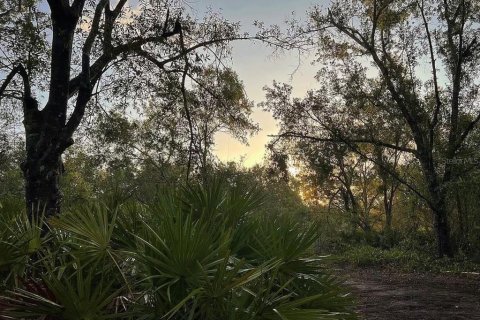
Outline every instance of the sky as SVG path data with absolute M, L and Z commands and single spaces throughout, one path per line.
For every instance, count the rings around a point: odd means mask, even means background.
M 262 44 L 249 41 L 233 42 L 232 66 L 242 80 L 249 99 L 254 101 L 256 105 L 265 100 L 264 86 L 270 86 L 274 80 L 291 84 L 293 88 L 293 96 L 303 97 L 309 89 L 315 88 L 316 84 L 314 77 L 316 73 L 316 67 L 311 65 L 314 56 L 305 58 L 299 65 L 298 53 L 292 52 L 287 52 L 280 55 L 273 55 L 272 49 Z M 266 25 L 275 24 L 280 24 L 294 13 L 297 18 L 305 18 L 308 9 L 320 1 L 307 0 L 189 0 L 188 3 L 199 16 L 209 8 L 221 13 L 223 17 L 231 21 L 239 21 L 242 25 L 242 30 L 252 32 L 256 31 L 252 24 L 256 20 L 263 21 Z M 244 166 L 249 167 L 263 162 L 265 151 L 265 146 L 269 140 L 269 136 L 278 133 L 276 123 L 271 114 L 262 110 L 257 106 L 252 115 L 252 119 L 259 124 L 260 130 L 257 134 L 249 138 L 248 145 L 244 145 L 224 133 L 217 134 L 216 139 L 215 152 L 220 161 L 240 161 Z

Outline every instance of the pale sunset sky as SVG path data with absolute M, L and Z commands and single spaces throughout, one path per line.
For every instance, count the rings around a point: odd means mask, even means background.
M 266 85 L 270 86 L 274 80 L 291 84 L 294 88 L 294 96 L 302 97 L 310 89 L 315 88 L 316 82 L 314 78 L 317 68 L 311 65 L 313 55 L 302 60 L 300 66 L 296 71 L 299 61 L 297 52 L 288 52 L 278 55 L 272 55 L 272 49 L 262 44 L 249 41 L 240 41 L 233 44 L 232 66 L 243 81 L 249 99 L 254 101 L 255 105 L 264 100 L 265 96 L 263 89 Z M 241 22 L 243 31 L 255 32 L 253 25 L 254 20 L 263 21 L 266 25 L 275 24 L 282 24 L 285 19 L 291 16 L 293 12 L 298 19 L 305 19 L 307 11 L 312 5 L 327 1 L 302 0 L 188 0 L 187 3 L 193 8 L 194 12 L 200 16 L 209 8 L 221 13 L 228 20 Z M 265 147 L 269 140 L 269 135 L 278 133 L 275 121 L 270 114 L 256 107 L 252 116 L 253 120 L 259 124 L 260 130 L 257 134 L 249 138 L 249 145 L 246 146 L 225 134 L 218 134 L 216 140 L 215 153 L 221 161 L 240 161 L 245 166 L 249 167 L 263 162 Z

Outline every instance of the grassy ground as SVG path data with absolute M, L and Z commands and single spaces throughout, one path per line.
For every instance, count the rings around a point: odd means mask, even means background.
M 365 245 L 359 246 L 350 246 L 340 253 L 330 255 L 326 260 L 327 265 L 336 266 L 351 266 L 357 268 L 367 268 L 376 267 L 406 272 L 422 272 L 445 273 L 452 273 L 456 274 L 465 273 L 480 273 L 480 264 L 464 257 L 458 256 L 452 259 L 447 258 L 439 259 L 429 254 L 413 250 L 408 250 L 400 248 L 383 249 Z

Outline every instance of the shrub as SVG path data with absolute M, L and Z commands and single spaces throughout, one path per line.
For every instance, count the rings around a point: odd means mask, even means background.
M 356 267 L 386 267 L 401 271 L 430 272 L 451 272 L 455 273 L 459 272 L 480 271 L 480 265 L 472 262 L 464 258 L 460 257 L 453 259 L 446 258 L 440 259 L 421 251 L 399 247 L 388 249 L 383 249 L 366 245 L 352 246 L 347 250 L 340 254 L 330 258 L 333 263 L 349 264 Z
M 0 316 L 17 318 L 86 319 L 285 319 L 353 319 L 352 301 L 339 282 L 322 269 L 321 260 L 312 255 L 312 245 L 317 239 L 317 226 L 300 223 L 289 217 L 258 214 L 258 208 L 264 199 L 254 190 L 242 191 L 234 189 L 227 190 L 218 183 L 213 183 L 206 187 L 187 187 L 180 191 L 163 193 L 147 205 L 132 202 L 112 205 L 93 204 L 75 208 L 52 220 L 50 237 L 42 239 L 43 245 L 35 251 L 35 260 L 30 253 L 23 253 L 26 258 L 25 272 L 16 274 L 23 279 L 5 291 L 0 301 Z

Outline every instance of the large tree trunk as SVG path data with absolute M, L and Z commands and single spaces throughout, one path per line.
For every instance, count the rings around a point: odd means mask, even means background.
M 31 98 L 25 101 L 25 115 L 24 124 L 26 135 L 26 142 L 25 146 L 26 158 L 22 166 L 25 182 L 25 196 L 27 213 L 31 222 L 39 219 L 42 215 L 46 218 L 59 213 L 60 207 L 59 175 L 62 171 L 61 154 L 55 144 L 56 139 L 51 135 L 47 134 L 44 121 L 44 112 L 37 110 L 37 103 L 35 99 Z M 43 231 L 46 232 L 46 224 Z
M 458 218 L 459 228 L 459 244 L 463 247 L 467 242 L 469 232 L 468 229 L 468 221 L 466 211 L 463 205 L 462 200 L 459 189 L 457 189 L 455 193 L 456 202 Z
M 46 219 L 59 213 L 60 211 L 60 206 L 61 194 L 59 188 L 59 179 L 62 168 L 60 158 L 53 158 L 46 161 L 30 161 L 33 159 L 27 159 L 28 164 L 24 167 L 25 187 L 25 193 L 28 217 L 31 221 L 37 219 L 43 215 Z
M 439 207 L 434 210 L 434 219 L 435 217 L 434 223 L 436 231 L 437 239 L 437 248 L 439 257 L 447 256 L 452 258 L 453 254 L 453 250 L 451 245 L 450 234 L 450 230 L 447 218 L 447 210 L 443 207 Z
M 450 230 L 448 220 L 448 212 L 446 202 L 446 193 L 444 190 L 444 186 L 438 185 L 429 185 L 429 191 L 431 196 L 432 202 L 431 206 L 434 216 L 434 227 L 436 232 L 437 244 L 437 248 L 439 257 L 443 257 L 445 256 L 452 257 L 453 253 L 450 236 Z
M 27 212 L 31 222 L 43 215 L 47 219 L 52 216 L 57 215 L 60 211 L 61 194 L 59 188 L 59 178 L 62 171 L 61 155 L 70 143 L 65 140 L 64 128 L 66 123 L 71 63 L 72 46 L 75 27 L 77 23 L 80 11 L 76 13 L 69 7 L 65 7 L 60 3 L 55 2 L 56 6 L 52 8 L 52 45 L 51 72 L 48 102 L 43 110 L 40 111 L 32 106 L 38 103 L 32 98 L 25 101 L 24 124 L 26 136 L 26 159 L 22 166 L 25 180 L 25 193 Z M 48 229 L 46 219 L 42 228 L 45 234 Z M 30 100 L 32 107 L 27 106 Z M 79 95 L 78 100 L 85 97 Z
M 446 186 L 450 180 L 450 168 L 446 166 L 443 179 L 440 178 L 435 167 L 431 150 L 424 150 L 418 158 L 422 166 L 422 170 L 426 181 L 430 198 L 430 206 L 432 210 L 434 218 L 434 228 L 436 233 L 437 243 L 437 248 L 438 256 L 441 257 L 447 256 L 452 257 L 453 253 L 450 236 L 450 230 L 448 221 L 447 196 Z

